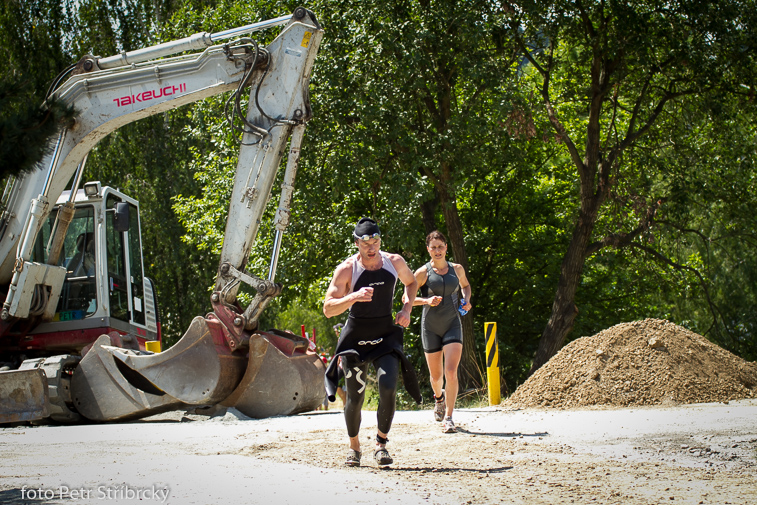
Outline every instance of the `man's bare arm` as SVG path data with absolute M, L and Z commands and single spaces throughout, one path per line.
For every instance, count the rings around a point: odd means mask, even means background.
M 404 259 L 398 255 L 391 255 L 390 258 L 401 282 L 405 285 L 403 297 L 403 307 L 398 313 L 396 319 L 396 323 L 406 328 L 410 323 L 410 315 L 418 289 L 418 283 L 413 273 L 407 265 Z
M 361 288 L 359 291 L 348 293 L 351 280 L 351 265 L 343 262 L 336 270 L 326 293 L 323 308 L 324 315 L 328 318 L 341 314 L 350 308 L 355 302 L 367 302 L 372 300 L 373 288 Z

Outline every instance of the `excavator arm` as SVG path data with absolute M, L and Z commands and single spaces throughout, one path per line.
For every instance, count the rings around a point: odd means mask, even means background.
M 38 172 L 17 181 L 7 201 L 0 225 L 0 282 L 8 285 L 0 317 L 5 326 L 37 316 L 49 320 L 55 310 L 66 270 L 56 264 L 69 219 L 61 209 L 50 244 L 52 250 L 46 263 L 32 262 L 32 247 L 55 202 L 72 181 L 71 194 L 76 194 L 88 153 L 104 136 L 133 121 L 231 90 L 229 108 L 240 117 L 232 125 L 242 137 L 215 288 L 210 299 L 214 313 L 195 319 L 182 340 L 162 354 L 119 348 L 119 335 L 101 335 L 77 365 L 70 380 L 70 402 L 79 417 L 100 421 L 134 418 L 189 405 L 229 404 L 256 418 L 312 409 L 322 401 L 321 376 L 323 366 L 318 357 L 307 349 L 307 341 L 284 332 L 257 332 L 260 313 L 282 289 L 274 280 L 281 239 L 289 221 L 289 208 L 305 125 L 312 115 L 308 93 L 309 79 L 323 32 L 314 15 L 302 7 L 290 15 L 214 34 L 202 33 L 181 40 L 105 58 L 85 56 L 73 68 L 70 76 L 54 89 L 57 97 L 77 110 L 74 122 L 62 131 Z M 267 279 L 244 271 L 287 146 L 288 158 L 276 215 L 274 244 Z M 277 25 L 285 25 L 276 39 L 263 48 L 245 34 Z M 258 292 L 246 309 L 239 306 L 237 296 L 241 283 L 249 284 Z M 245 89 L 250 88 L 246 115 L 240 110 Z

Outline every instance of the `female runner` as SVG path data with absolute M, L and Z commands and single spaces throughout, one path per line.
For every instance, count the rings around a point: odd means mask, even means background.
M 421 290 L 421 296 L 415 298 L 414 305 L 423 305 L 422 322 L 422 342 L 430 374 L 430 380 L 434 393 L 435 404 L 434 411 L 435 421 L 442 421 L 442 429 L 444 433 L 455 433 L 456 429 L 452 417 L 459 386 L 457 372 L 463 350 L 463 338 L 459 307 L 466 311 L 471 310 L 471 287 L 467 279 L 463 266 L 446 260 L 447 241 L 443 234 L 438 231 L 433 231 L 425 238 L 430 260 L 427 264 L 415 271 L 414 275 Z

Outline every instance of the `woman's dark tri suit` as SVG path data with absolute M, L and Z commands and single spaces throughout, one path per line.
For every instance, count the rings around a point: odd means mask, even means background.
M 460 283 L 454 268 L 447 261 L 448 269 L 444 275 L 436 274 L 430 261 L 426 266 L 427 278 L 425 284 L 421 288 L 422 297 L 438 296 L 442 297 L 442 301 L 436 306 L 424 305 L 422 315 L 422 340 L 424 351 L 428 353 L 434 353 L 442 350 L 444 345 L 454 342 L 463 343 L 462 328 L 458 308 L 460 301 L 458 296 Z
M 456 433 L 452 415 L 459 388 L 457 373 L 463 350 L 462 328 L 459 313 L 467 313 L 471 308 L 471 287 L 462 265 L 446 261 L 447 241 L 441 232 L 434 230 L 426 236 L 426 246 L 431 260 L 415 271 L 416 284 L 421 288 L 421 295 L 413 300 L 414 305 L 423 305 L 423 310 L 421 335 L 435 401 L 433 412 L 435 420 L 442 422 L 442 432 L 447 433 Z

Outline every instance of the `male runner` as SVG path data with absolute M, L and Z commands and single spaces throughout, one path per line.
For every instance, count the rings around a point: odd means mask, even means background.
M 417 289 L 417 281 L 401 255 L 386 253 L 380 250 L 380 231 L 376 222 L 369 218 L 361 218 L 352 233 L 359 252 L 347 259 L 337 267 L 325 297 L 323 310 L 326 317 L 333 317 L 349 309 L 349 318 L 341 333 L 334 355 L 342 357 L 347 397 L 344 412 L 349 439 L 350 450 L 345 465 L 359 467 L 361 454 L 359 436 L 362 406 L 364 399 L 368 364 L 372 362 L 376 371 L 379 393 L 377 437 L 374 458 L 379 466 L 391 465 L 393 460 L 386 449 L 387 437 L 395 413 L 397 380 L 401 365 L 405 387 L 418 403 L 422 401 L 415 371 L 403 353 L 403 329 L 410 324 L 410 314 Z M 330 402 L 335 399 L 338 359 L 334 359 L 326 372 L 325 385 Z M 396 324 L 392 317 L 392 308 L 397 278 L 405 285 L 405 303 L 396 316 Z

